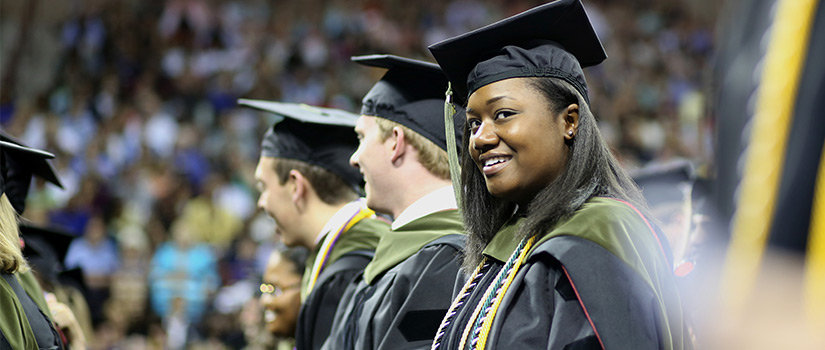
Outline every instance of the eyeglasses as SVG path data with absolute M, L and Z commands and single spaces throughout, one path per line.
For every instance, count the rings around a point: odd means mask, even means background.
M 259 289 L 262 294 L 270 294 L 276 297 L 282 295 L 286 291 L 300 287 L 300 283 L 296 283 L 282 288 L 268 283 L 261 283 Z

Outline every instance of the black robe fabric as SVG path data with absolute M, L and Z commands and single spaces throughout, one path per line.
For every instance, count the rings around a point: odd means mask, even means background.
M 299 326 L 296 328 L 295 349 L 320 349 L 329 334 L 334 316 L 346 288 L 355 278 L 361 274 L 365 266 L 370 262 L 373 251 L 356 251 L 344 255 L 322 271 L 317 281 L 316 288 L 303 303 L 299 315 L 298 322 Z
M 15 274 L 0 273 L 0 317 L 0 349 L 63 349 L 61 337 L 55 329 L 48 312 L 49 311 L 42 296 L 42 291 L 35 281 L 30 272 Z
M 377 219 L 368 218 L 360 221 L 345 232 L 339 238 L 331 254 L 331 263 L 322 270 L 314 287 L 303 302 L 299 313 L 298 324 L 296 328 L 295 348 L 299 350 L 320 349 L 329 334 L 335 313 L 346 289 L 352 282 L 356 276 L 360 276 L 364 269 L 373 257 L 375 246 L 382 235 L 389 231 L 389 225 Z M 311 273 L 311 263 L 317 254 L 312 254 L 308 264 L 308 269 Z
M 345 293 L 341 305 L 336 313 L 332 331 L 322 349 L 426 349 L 430 347 L 438 326 L 450 304 L 460 265 L 460 260 L 464 242 L 463 227 L 457 210 L 449 210 L 428 215 L 390 232 L 380 243 L 373 261 L 363 275 L 358 277 Z
M 634 212 L 615 210 L 615 205 L 602 203 L 600 208 L 591 206 L 574 220 L 584 219 L 571 230 L 539 240 L 526 259 L 503 298 L 491 327 L 485 349 L 677 349 L 690 348 L 690 343 L 684 339 L 686 334 L 678 293 L 667 263 L 659 261 L 653 264 L 635 263 L 647 259 L 664 260 L 667 250 L 661 251 L 642 221 L 633 218 Z M 451 320 L 443 329 L 437 349 L 458 349 L 463 333 L 476 306 L 481 303 L 484 292 L 493 281 L 509 255 L 500 253 L 486 256 L 487 265 L 479 272 L 481 276 Z M 617 222 L 609 236 L 620 237 L 611 244 L 604 240 L 593 240 L 592 234 L 575 231 L 598 229 L 600 225 L 587 222 Z M 500 246 L 513 248 L 499 251 L 513 251 L 519 240 L 513 239 Z M 510 225 L 498 233 L 512 236 L 517 225 Z M 625 234 L 633 242 L 622 248 Z M 472 337 L 468 336 L 464 349 L 470 348 Z

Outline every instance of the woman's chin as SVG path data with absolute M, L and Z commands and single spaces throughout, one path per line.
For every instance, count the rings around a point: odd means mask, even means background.
M 487 187 L 487 188 L 489 194 L 497 199 L 507 201 L 511 200 L 511 192 L 501 188 L 501 186 L 492 185 L 488 182 Z
M 516 189 L 510 188 L 505 189 L 500 186 L 491 186 L 488 182 L 487 187 L 488 193 L 495 198 L 502 201 L 511 202 L 516 203 L 520 205 L 525 205 L 531 201 L 535 197 L 536 193 L 524 193 L 524 191 L 517 191 Z
M 267 330 L 274 335 L 280 337 L 290 337 L 294 336 L 293 332 L 288 331 L 283 325 L 276 323 L 268 323 L 267 326 Z

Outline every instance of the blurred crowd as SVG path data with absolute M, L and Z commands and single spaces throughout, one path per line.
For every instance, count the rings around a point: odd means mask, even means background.
M 530 8 L 539 1 L 452 0 L 390 1 L 282 1 L 248 0 L 88 1 L 50 2 L 33 0 L 0 2 L 2 84 L 0 88 L 0 122 L 3 130 L 29 145 L 53 152 L 64 190 L 38 181 L 30 193 L 24 217 L 38 224 L 60 226 L 75 236 L 64 262 L 67 268 L 82 266 L 93 327 L 90 344 L 93 348 L 166 346 L 174 349 L 185 343 L 236 348 L 265 342 L 255 293 L 270 251 L 282 249 L 270 218 L 255 209 L 257 194 L 253 177 L 261 137 L 273 119 L 235 104 L 240 97 L 305 103 L 358 111 L 361 97 L 382 72 L 352 65 L 350 55 L 388 53 L 428 60 L 427 45 Z M 684 157 L 700 167 L 711 157 L 711 120 L 706 107 L 717 5 L 710 1 L 647 0 L 627 1 L 592 0 L 584 3 L 610 57 L 600 66 L 586 70 L 595 114 L 611 147 L 629 169 Z

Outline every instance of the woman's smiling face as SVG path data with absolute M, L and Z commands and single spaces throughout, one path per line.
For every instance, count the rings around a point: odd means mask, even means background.
M 466 112 L 469 131 L 469 154 L 485 178 L 487 189 L 495 197 L 525 205 L 543 188 L 561 174 L 566 164 L 568 148 L 564 141 L 573 137 L 578 121 L 578 106 L 574 104 L 563 108 L 560 113 L 554 113 L 545 96 L 531 84 L 531 78 L 511 78 L 483 86 L 470 95 Z

